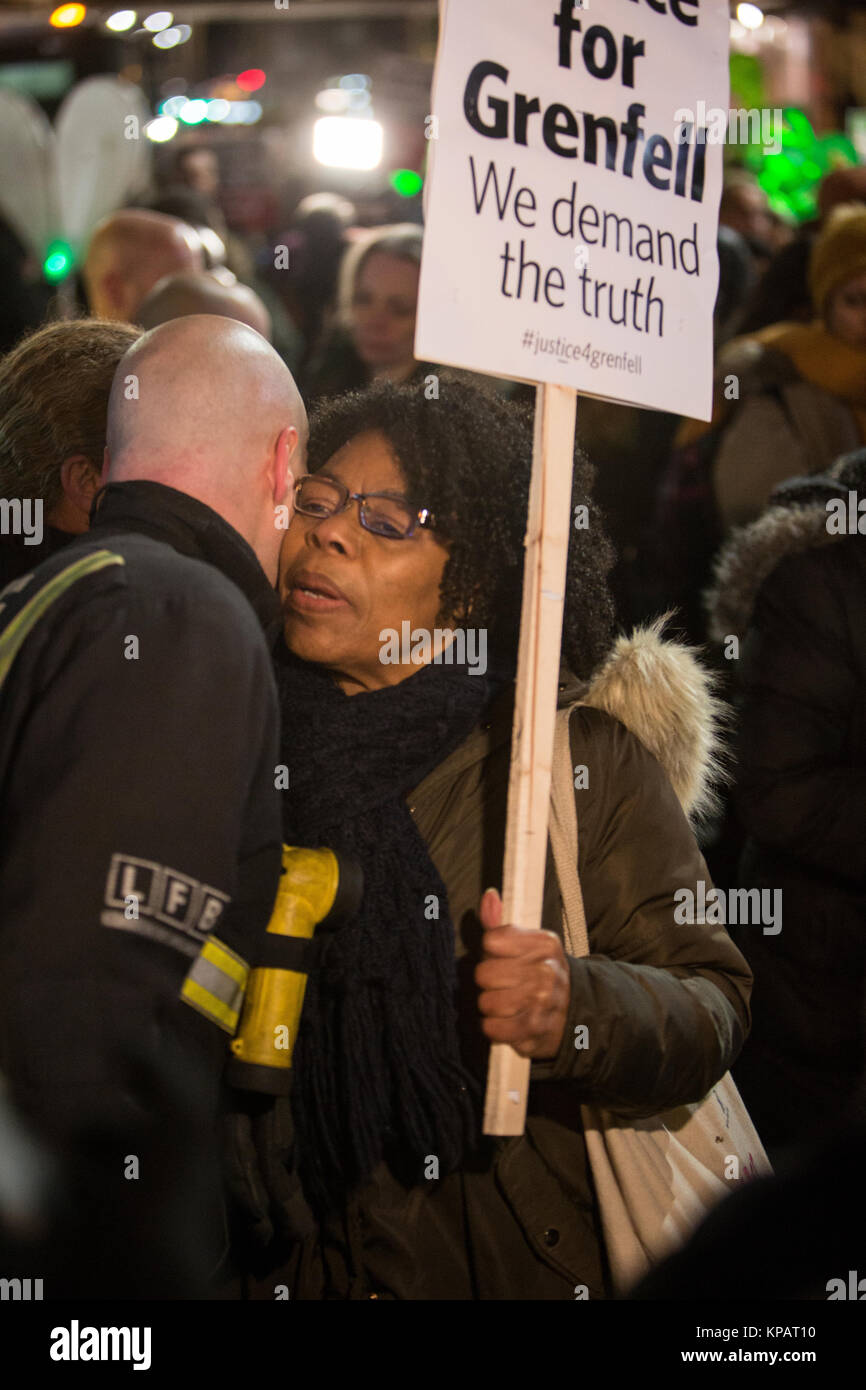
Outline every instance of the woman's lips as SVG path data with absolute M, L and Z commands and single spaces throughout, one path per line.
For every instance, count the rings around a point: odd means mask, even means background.
M 305 572 L 294 577 L 286 591 L 285 606 L 300 613 L 325 613 L 339 610 L 349 605 L 349 601 L 338 587 L 324 576 Z

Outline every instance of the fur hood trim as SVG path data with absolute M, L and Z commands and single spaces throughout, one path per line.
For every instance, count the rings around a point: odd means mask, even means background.
M 827 511 L 824 505 L 797 507 L 779 505 L 772 507 L 753 522 L 735 532 L 720 552 L 714 566 L 714 583 L 706 596 L 709 637 L 722 644 L 731 634 L 743 639 L 750 624 L 758 593 L 763 583 L 780 562 L 787 557 L 833 541 L 835 536 L 827 533 Z
M 669 613 L 617 640 L 608 656 L 593 675 L 580 702 L 608 713 L 628 728 L 665 769 L 682 807 L 694 825 L 702 822 L 718 810 L 718 790 L 729 778 L 721 736 L 730 719 L 728 707 L 715 695 L 716 679 L 698 660 L 694 649 L 677 641 L 663 640 L 663 631 L 673 615 Z
M 742 639 L 751 621 L 759 589 L 774 568 L 786 557 L 834 541 L 837 537 L 827 531 L 827 504 L 832 499 L 846 499 L 850 490 L 862 493 L 866 487 L 866 449 L 861 448 L 838 459 L 826 473 L 791 479 L 775 488 L 770 507 L 753 522 L 733 532 L 717 556 L 714 566 L 714 582 L 704 596 L 710 639 L 722 643 L 730 634 Z

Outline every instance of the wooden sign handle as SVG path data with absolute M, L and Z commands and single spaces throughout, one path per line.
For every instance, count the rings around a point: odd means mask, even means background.
M 514 715 L 503 874 L 503 922 L 540 930 L 546 859 L 552 760 L 559 671 L 567 549 L 572 522 L 571 498 L 576 407 L 575 390 L 543 383 L 537 386 L 534 437 Z M 483 1126 L 485 1135 L 516 1136 L 524 1132 L 531 1062 L 507 1044 L 493 1043 L 490 1050 Z

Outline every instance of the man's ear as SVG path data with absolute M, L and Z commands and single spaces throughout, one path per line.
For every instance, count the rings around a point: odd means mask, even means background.
M 85 455 L 74 455 L 64 460 L 60 469 L 61 484 L 66 498 L 86 518 L 89 514 L 92 499 L 100 484 L 100 475 L 94 464 Z
M 287 426 L 278 436 L 274 450 L 268 466 L 268 482 L 275 505 L 293 505 L 293 487 L 295 476 L 290 464 L 298 446 L 299 437 L 297 429 L 293 426 Z
M 103 486 L 108 482 L 111 463 L 108 446 L 106 445 L 104 449 L 102 470 L 100 482 Z

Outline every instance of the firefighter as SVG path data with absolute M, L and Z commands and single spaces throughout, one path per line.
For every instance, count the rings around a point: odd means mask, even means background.
M 0 593 L 0 1065 L 20 1113 L 82 1179 L 75 1231 L 87 1236 L 87 1256 L 59 1269 L 55 1292 L 107 1297 L 197 1294 L 221 1250 L 211 1202 L 217 1199 L 216 1121 L 220 1080 L 257 943 L 269 921 L 280 871 L 277 704 L 268 650 L 281 621 L 274 583 L 294 477 L 304 469 L 307 418 L 291 374 L 263 338 L 243 324 L 213 316 L 192 316 L 170 322 L 139 338 L 119 364 L 110 396 L 103 490 L 95 498 L 91 530 Z

